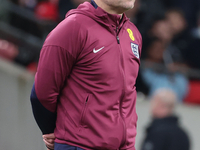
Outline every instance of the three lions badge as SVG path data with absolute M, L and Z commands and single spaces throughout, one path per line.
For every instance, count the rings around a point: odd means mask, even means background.
M 139 59 L 140 55 L 139 57 L 139 46 L 138 45 L 131 42 L 131 48 L 134 55 Z M 129 34 L 130 39 L 133 41 L 135 41 L 135 38 L 131 29 L 128 28 L 127 31 Z
M 140 55 L 139 57 L 139 46 L 138 45 L 131 42 L 131 48 L 134 55 L 139 59 Z

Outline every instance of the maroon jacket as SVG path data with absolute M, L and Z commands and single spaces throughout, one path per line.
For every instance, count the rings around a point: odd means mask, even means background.
M 65 20 L 60 23 L 48 36 L 42 48 L 37 73 L 35 77 L 35 84 L 31 95 L 33 108 L 36 119 L 43 133 L 51 132 L 50 130 L 46 132 L 48 124 L 47 123 L 49 120 L 49 125 L 53 122 L 49 114 L 46 126 L 40 122 L 46 117 L 40 113 L 37 117 L 38 108 L 33 104 L 36 98 L 40 103 L 40 107 L 44 107 L 50 113 L 57 113 L 56 121 L 55 134 L 57 143 L 63 143 L 85 149 L 106 149 L 110 150 L 123 149 L 135 150 L 134 146 L 135 142 L 137 116 L 135 108 L 136 102 L 136 91 L 135 84 L 138 73 L 140 61 L 140 57 L 142 45 L 142 39 L 138 30 L 129 20 L 124 14 L 121 20 L 119 15 L 112 15 L 107 13 L 99 7 L 95 9 L 90 3 L 86 2 L 76 9 L 68 12 Z

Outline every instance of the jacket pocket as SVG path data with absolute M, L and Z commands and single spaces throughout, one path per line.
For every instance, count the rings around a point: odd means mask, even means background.
M 81 113 L 80 124 L 81 127 L 87 128 L 86 122 L 85 121 L 87 112 L 89 99 L 90 95 L 87 95 L 86 99 L 85 100 L 83 108 Z

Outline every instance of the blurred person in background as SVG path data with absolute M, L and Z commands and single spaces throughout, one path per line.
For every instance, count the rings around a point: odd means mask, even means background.
M 163 17 L 165 12 L 165 8 L 161 0 L 140 0 L 140 9 L 137 15 L 137 24 L 136 24 L 143 37 L 147 36 L 146 35 L 146 34 L 151 26 L 152 22 L 157 18 Z
M 152 121 L 146 131 L 146 135 L 143 142 L 142 143 L 141 150 L 189 150 L 190 148 L 190 143 L 189 138 L 187 134 L 183 128 L 180 125 L 178 117 L 174 113 L 176 105 L 177 100 L 176 93 L 169 89 L 163 89 L 165 88 L 156 90 L 152 96 L 151 101 L 151 109 Z
M 200 104 L 200 80 L 199 76 L 200 74 L 198 70 L 200 69 L 200 49 L 199 51 L 200 45 L 200 11 L 199 11 L 197 19 L 197 24 L 198 26 L 192 30 L 192 37 L 193 37 L 192 41 L 189 46 L 190 47 L 187 51 L 187 62 L 189 66 L 190 67 L 194 69 L 195 69 L 192 75 L 196 74 L 196 75 L 191 77 L 190 79 L 189 88 L 190 89 L 188 94 L 186 98 L 185 97 L 185 101 L 186 103 L 195 104 Z
M 193 39 L 189 46 L 191 48 L 187 50 L 187 61 L 190 67 L 197 69 L 200 69 L 200 49 L 199 51 L 200 45 L 200 11 L 198 12 L 197 23 L 197 27 L 192 30 L 192 35 Z
M 159 18 L 155 20 L 152 26 L 148 32 L 147 37 L 144 41 L 144 48 L 142 56 L 143 56 L 145 61 L 146 61 L 145 66 L 141 71 L 141 78 L 143 78 L 143 82 L 146 84 L 149 89 L 148 95 L 150 96 L 158 89 L 164 87 L 172 89 L 176 93 L 178 97 L 177 99 L 181 102 L 183 101 L 188 92 L 189 81 L 185 74 L 187 70 L 186 60 L 184 59 L 184 55 L 188 48 L 190 40 L 190 36 L 187 34 L 186 29 L 187 24 L 181 11 L 177 9 L 170 9 L 166 12 L 165 17 Z M 162 69 L 156 69 L 155 64 L 163 65 Z
M 166 11 L 166 20 L 169 22 L 170 26 L 170 32 L 174 35 L 172 36 L 176 36 L 186 29 L 187 24 L 183 13 L 181 10 L 174 8 L 172 8 Z
M 34 83 L 31 94 L 31 100 L 34 116 L 42 132 L 44 141 L 48 148 L 57 150 L 88 149 L 118 149 L 135 150 L 136 126 L 137 120 L 136 107 L 136 96 L 137 96 L 135 84 L 139 69 L 142 45 L 142 38 L 140 33 L 136 27 L 126 16 L 124 12 L 134 7 L 135 0 L 92 0 L 91 3 L 85 2 L 67 13 L 66 17 L 47 37 L 42 48 Z
M 147 40 L 148 42 L 148 38 L 154 37 L 158 38 L 168 45 L 172 45 L 172 44 L 181 50 L 178 51 L 180 51 L 184 49 L 186 49 L 187 43 L 189 43 L 189 39 L 190 37 L 187 31 L 187 23 L 182 12 L 178 9 L 174 8 L 170 9 L 168 9 L 165 13 L 165 15 L 154 19 L 152 22 L 152 24 L 147 33 Z M 185 48 L 182 48 L 183 47 Z
M 169 44 L 167 49 L 166 54 L 168 54 L 169 60 L 170 62 L 167 63 L 173 63 L 174 67 L 176 64 L 179 68 L 181 66 L 183 67 L 187 67 L 187 59 L 188 51 L 192 48 L 189 46 L 193 38 L 192 37 L 188 28 L 186 20 L 182 11 L 176 8 L 170 8 L 166 13 L 166 20 L 169 25 L 170 29 L 170 33 L 172 36 L 172 38 Z
M 168 8 L 163 15 L 158 16 L 153 18 L 150 26 L 144 37 L 143 35 L 144 43 L 144 48 L 142 56 L 145 57 L 146 55 L 146 43 L 148 43 L 149 39 L 154 37 L 158 38 L 163 41 L 166 45 L 165 56 L 165 60 L 166 59 L 168 64 L 174 64 L 170 66 L 172 66 L 175 68 L 177 65 L 177 68 L 181 66 L 183 67 L 187 67 L 187 53 L 190 48 L 189 46 L 192 39 L 190 32 L 187 27 L 187 23 L 183 13 L 180 9 L 174 8 Z
M 150 25 L 155 18 L 164 16 L 165 12 L 169 9 L 174 8 L 176 8 L 182 11 L 183 12 L 185 17 L 188 24 L 188 29 L 190 30 L 197 27 L 196 20 L 197 16 L 200 6 L 200 1 L 198 0 L 150 0 L 152 1 L 146 0 L 141 0 L 141 8 L 139 13 L 139 17 L 138 19 L 144 23 L 139 25 L 141 26 L 138 27 L 142 34 L 144 36 L 148 29 L 149 29 Z
M 164 44 L 169 44 L 171 42 L 172 36 L 170 29 L 170 25 L 167 21 L 165 17 L 162 17 L 154 20 L 152 25 L 148 32 L 147 31 L 148 35 L 147 33 L 147 39 L 146 39 L 148 42 L 149 38 L 156 38 L 160 39 L 163 43 Z
M 145 59 L 144 67 L 142 68 L 141 69 L 141 76 L 145 84 L 149 89 L 148 97 L 149 96 L 151 96 L 157 89 L 164 88 L 169 88 L 173 90 L 177 95 L 177 99 L 180 103 L 181 102 L 183 101 L 188 92 L 188 80 L 186 76 L 180 72 L 170 66 L 172 65 L 167 63 L 168 60 L 165 60 L 166 55 L 165 53 L 167 48 L 167 44 L 162 40 L 158 38 L 153 38 L 148 40 L 149 43 L 147 47 L 146 54 L 147 55 Z M 158 64 L 165 66 L 166 70 L 162 67 L 161 66 L 157 68 L 157 67 L 153 65 Z
M 193 29 L 197 27 L 197 21 L 196 21 L 198 14 L 199 9 L 200 11 L 200 1 L 198 0 L 173 0 L 172 2 L 172 6 L 180 9 L 185 15 L 186 20 L 187 20 L 189 30 Z

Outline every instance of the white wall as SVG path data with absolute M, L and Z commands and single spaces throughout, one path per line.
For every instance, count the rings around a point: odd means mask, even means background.
M 17 66 L 10 63 L 4 61 L 0 58 L 0 150 L 46 150 L 41 137 L 41 133 L 37 126 L 33 117 L 30 102 L 29 97 L 34 80 L 34 76 L 23 69 Z M 200 135 L 200 107 L 195 106 L 191 106 L 179 105 L 178 108 L 177 113 L 179 113 L 181 117 L 183 125 L 188 131 L 192 140 L 192 150 L 200 150 L 200 141 L 199 143 Z M 149 101 L 142 101 L 142 97 L 139 95 L 137 105 L 137 111 L 139 119 L 138 122 L 138 132 L 136 142 L 136 149 L 139 150 L 140 143 L 143 138 L 145 128 L 150 119 L 149 114 Z
M 44 150 L 46 149 L 42 141 L 41 134 L 34 120 L 32 113 L 29 97 L 31 89 L 33 82 L 33 76 L 17 66 L 13 66 L 12 64 L 4 62 L 0 58 L 0 150 Z

